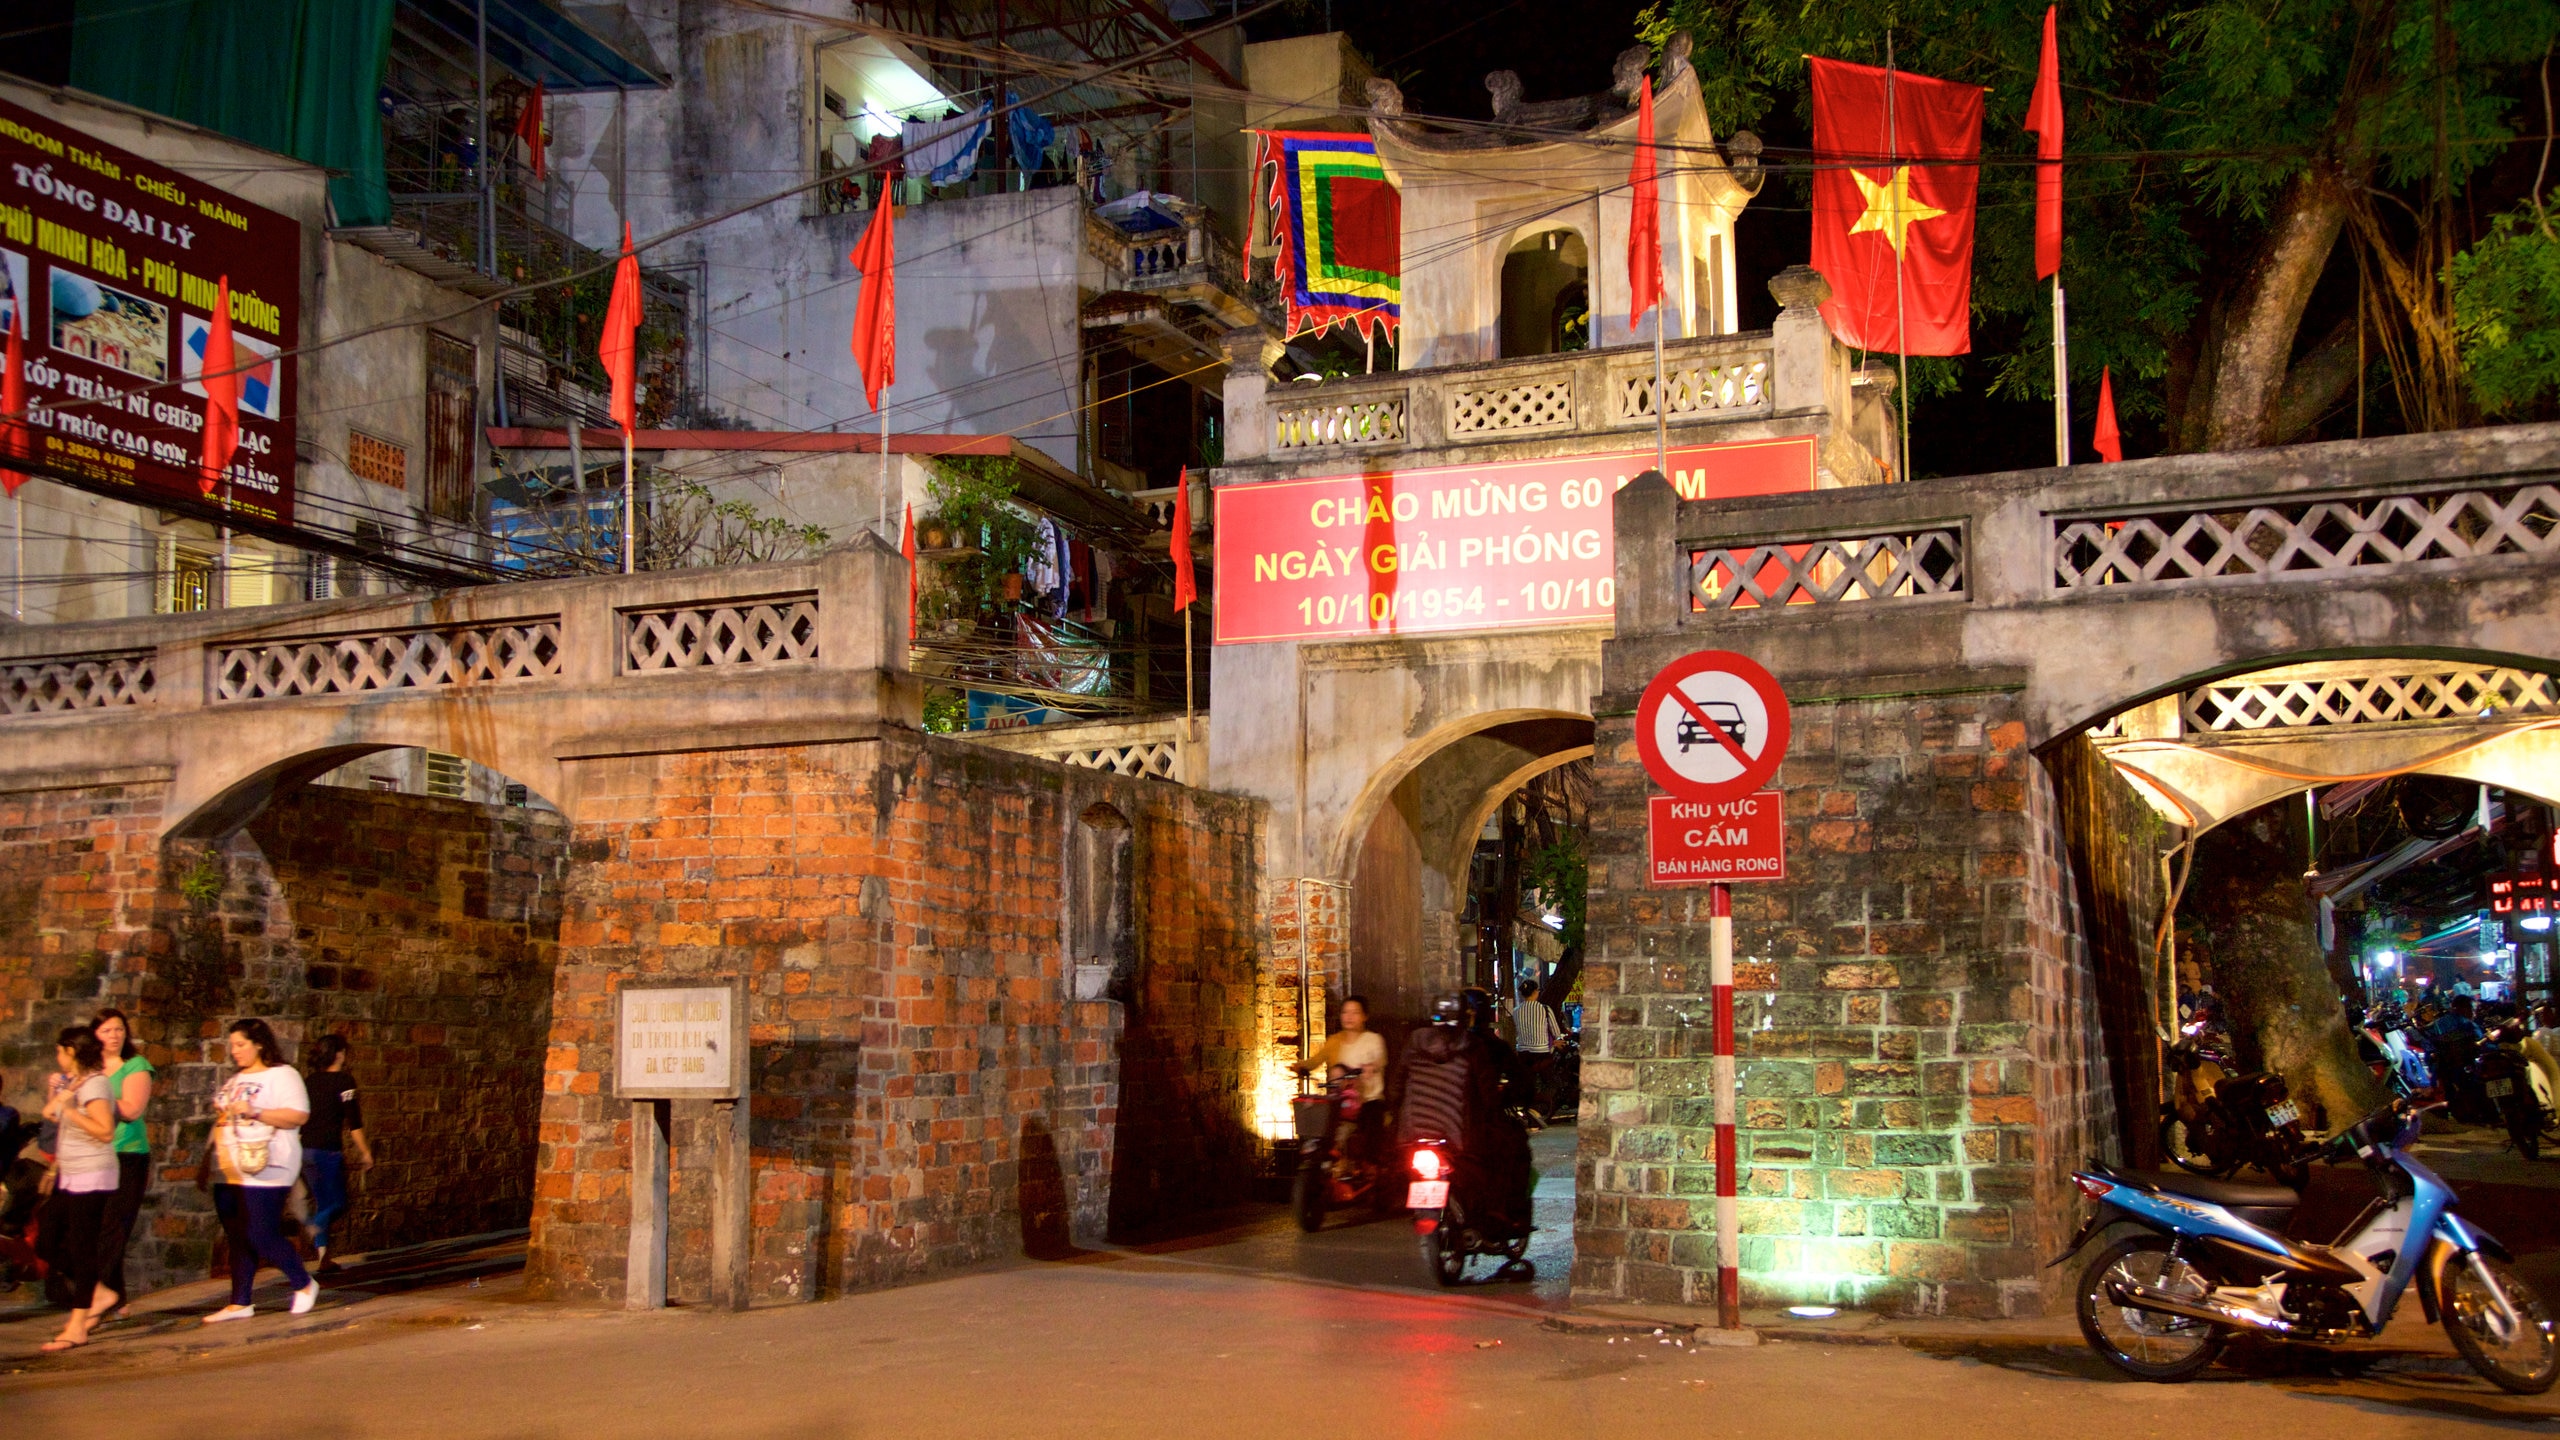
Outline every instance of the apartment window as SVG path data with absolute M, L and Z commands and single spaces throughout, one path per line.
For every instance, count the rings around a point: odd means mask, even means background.
M 400 490 L 407 489 L 408 473 L 407 451 L 405 446 L 358 431 L 350 431 L 347 458 L 348 469 L 360 478 Z
M 458 756 L 429 751 L 425 753 L 426 791 L 429 795 L 457 799 L 465 798 L 467 789 L 467 762 Z
M 179 543 L 174 536 L 162 536 L 156 572 L 158 583 L 157 608 L 160 613 L 182 613 L 208 610 L 214 607 L 216 556 L 204 549 Z
M 476 345 L 432 331 L 428 335 L 428 387 L 425 419 L 426 447 L 424 482 L 425 511 L 432 517 L 463 524 L 474 522 L 476 506 L 474 472 L 478 366 Z

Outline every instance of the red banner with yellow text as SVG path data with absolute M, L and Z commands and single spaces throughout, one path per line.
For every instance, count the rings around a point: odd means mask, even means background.
M 1615 616 L 1611 499 L 1617 489 L 1653 465 L 1652 450 L 1401 470 L 1222 486 L 1214 492 L 1216 639 L 1218 644 L 1610 623 Z M 1809 491 L 1815 482 L 1815 440 L 1808 435 L 1672 449 L 1669 474 L 1684 500 Z

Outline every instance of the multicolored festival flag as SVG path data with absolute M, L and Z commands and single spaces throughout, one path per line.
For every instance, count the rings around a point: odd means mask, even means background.
M 1337 132 L 1256 131 L 1261 138 L 1256 174 L 1269 166 L 1274 177 L 1266 200 L 1274 214 L 1275 278 L 1283 282 L 1290 336 L 1349 323 L 1373 340 L 1381 328 L 1392 335 L 1401 322 L 1401 206 L 1399 193 L 1388 181 L 1371 136 Z
M 1835 293 L 1820 309 L 1835 335 L 1855 349 L 1937 356 L 1967 354 L 1983 97 L 1981 87 L 1816 57 L 1811 62 L 1816 170 L 1813 194 L 1812 263 Z

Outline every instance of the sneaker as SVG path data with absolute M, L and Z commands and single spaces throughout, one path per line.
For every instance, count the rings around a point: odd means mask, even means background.
M 293 1292 L 290 1313 L 297 1316 L 309 1313 L 315 1306 L 321 1287 L 317 1281 L 313 1280 L 303 1289 Z
M 233 1305 L 203 1317 L 202 1323 L 208 1325 L 249 1319 L 255 1315 L 254 1306 L 244 1305 Z

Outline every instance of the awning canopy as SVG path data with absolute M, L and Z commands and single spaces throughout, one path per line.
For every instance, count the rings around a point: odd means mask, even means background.
M 479 7 L 486 4 L 489 61 L 529 83 L 539 83 L 551 94 L 663 88 L 667 79 L 627 53 L 601 34 L 542 0 L 400 0 L 401 9 L 445 37 L 447 54 L 472 55 L 478 43 Z

